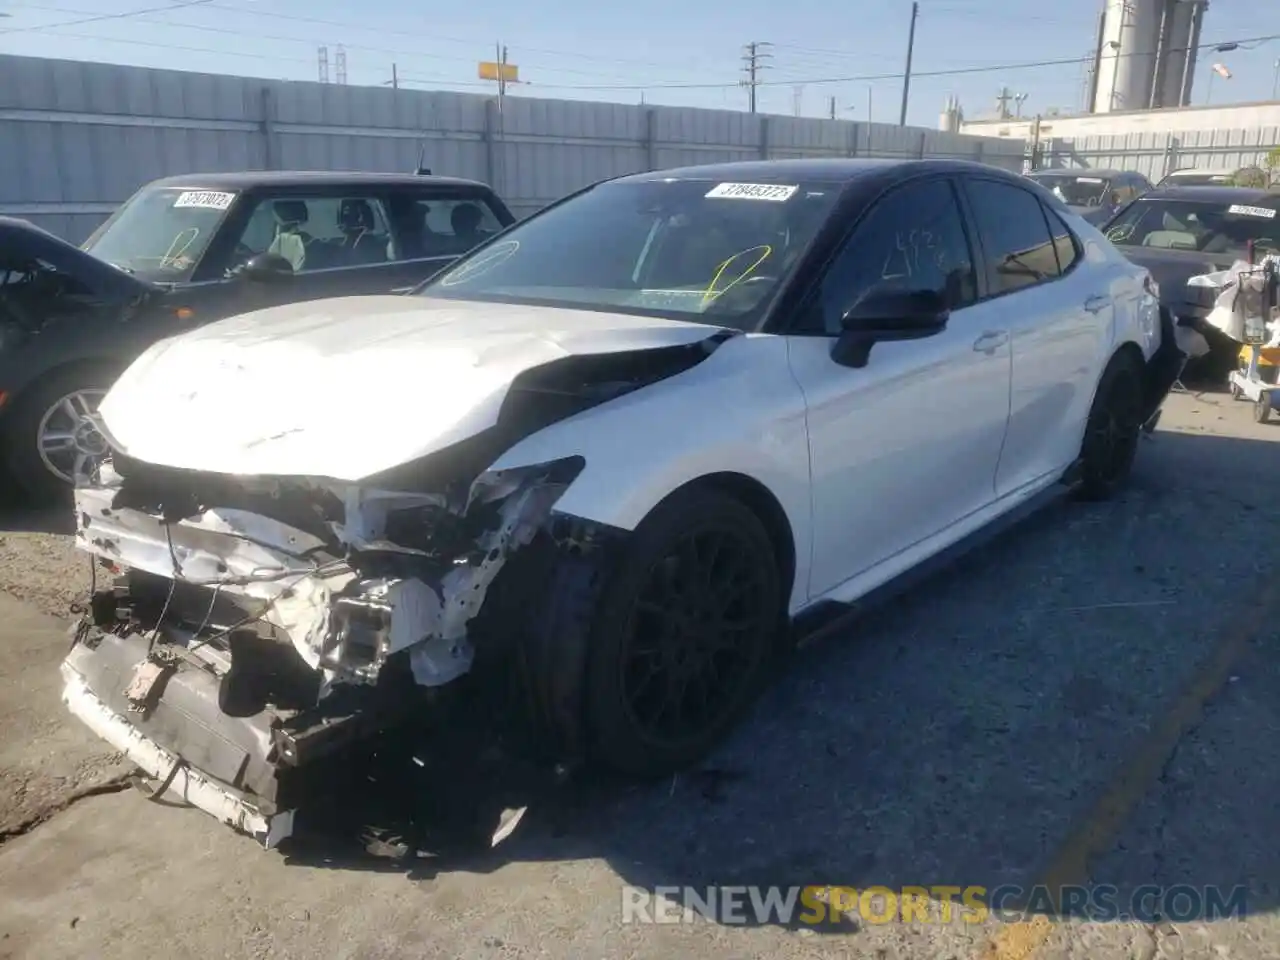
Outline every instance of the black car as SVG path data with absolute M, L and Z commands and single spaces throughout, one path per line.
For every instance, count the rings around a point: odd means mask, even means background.
M 1186 286 L 1188 278 L 1230 268 L 1234 262 L 1280 252 L 1280 194 L 1264 189 L 1222 186 L 1176 187 L 1158 188 L 1134 201 L 1103 226 L 1104 233 L 1128 259 L 1148 269 L 1160 287 L 1162 303 L 1177 317 L 1180 324 L 1194 328 L 1209 341 L 1211 352 L 1196 363 L 1192 372 L 1207 379 L 1221 380 L 1236 367 L 1239 345 L 1202 321 L 1214 307 L 1214 290 Z
M 0 447 L 12 478 L 31 495 L 48 494 L 71 482 L 78 468 L 106 449 L 88 418 L 120 372 L 152 342 L 222 318 L 288 302 L 407 290 L 515 221 L 513 215 L 488 186 L 471 181 L 425 175 L 248 172 L 174 177 L 149 183 L 128 200 L 78 248 L 25 221 L 0 217 Z
M 1107 169 L 1047 169 L 1033 172 L 1028 176 L 1055 194 L 1070 209 L 1095 226 L 1105 222 L 1127 203 L 1153 188 L 1145 176 L 1136 172 Z

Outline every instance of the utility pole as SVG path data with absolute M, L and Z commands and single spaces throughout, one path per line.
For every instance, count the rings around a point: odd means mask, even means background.
M 397 65 L 393 61 L 392 66 L 392 79 L 391 84 L 393 89 L 398 89 L 398 76 Z
M 748 88 L 749 98 L 749 112 L 753 114 L 757 112 L 757 98 L 756 91 L 759 84 L 759 71 L 769 68 L 765 62 L 771 55 L 764 49 L 773 45 L 766 42 L 750 42 L 744 48 L 745 52 L 742 58 L 744 62 L 743 71 L 746 78 L 739 83 Z
M 796 118 L 802 116 L 803 97 L 804 89 L 803 85 L 798 85 L 793 88 L 793 113 Z
M 1280 59 L 1277 59 L 1274 64 L 1274 71 L 1272 93 L 1272 100 L 1280 99 Z
M 829 99 L 829 115 L 832 120 L 836 119 L 836 97 L 832 95 Z
M 915 33 L 919 9 L 919 2 L 912 2 L 911 16 L 906 57 L 906 64 L 903 82 L 902 99 L 899 126 L 906 126 L 907 116 Z

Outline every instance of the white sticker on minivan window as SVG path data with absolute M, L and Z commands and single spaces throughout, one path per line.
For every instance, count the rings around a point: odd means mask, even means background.
M 203 208 L 219 210 L 224 210 L 228 209 L 235 197 L 234 193 L 210 191 L 185 191 L 178 196 L 174 203 L 174 208 Z
M 721 183 L 704 195 L 708 198 L 725 198 L 784 202 L 794 195 L 798 189 L 796 185 L 735 183 Z
M 1228 209 L 1227 213 L 1261 218 L 1272 219 L 1277 216 L 1277 210 L 1272 208 L 1267 208 L 1244 205 L 1231 205 Z

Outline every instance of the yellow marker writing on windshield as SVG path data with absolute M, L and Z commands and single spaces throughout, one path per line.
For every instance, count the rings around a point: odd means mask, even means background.
M 719 265 L 709 285 L 702 296 L 702 305 L 723 294 L 748 277 L 772 254 L 772 247 L 768 245 L 759 245 L 741 251 L 731 256 Z M 757 259 L 744 271 L 723 289 L 716 291 L 716 286 L 725 270 L 737 259 L 758 250 L 763 251 Z

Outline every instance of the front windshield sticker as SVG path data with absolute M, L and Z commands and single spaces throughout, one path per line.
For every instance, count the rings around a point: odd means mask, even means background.
M 1278 215 L 1276 209 L 1244 205 L 1231 205 L 1228 209 L 1228 213 L 1233 214 L 1260 218 L 1273 219 Z
M 174 208 L 203 208 L 219 210 L 224 210 L 228 209 L 235 197 L 234 193 L 207 191 L 185 191 L 179 195 L 173 204 Z
M 785 202 L 793 196 L 799 188 L 795 185 L 736 183 L 721 183 L 709 191 L 704 197 L 756 200 L 775 202 Z

